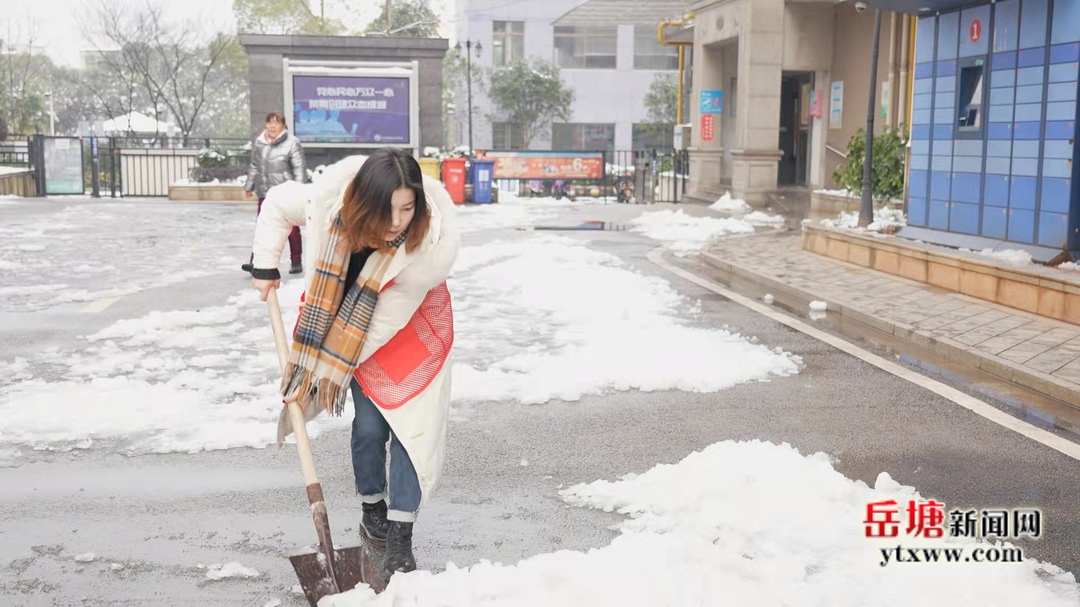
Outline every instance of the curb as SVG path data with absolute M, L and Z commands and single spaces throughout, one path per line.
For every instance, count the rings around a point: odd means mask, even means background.
M 719 272 L 718 278 L 730 286 L 739 282 L 748 282 L 771 293 L 778 298 L 805 305 L 814 300 L 826 302 L 827 310 L 841 316 L 847 320 L 891 336 L 899 341 L 928 351 L 947 360 L 980 370 L 1005 381 L 1039 393 L 1074 409 L 1080 410 L 1080 390 L 1068 383 L 1049 375 L 1025 368 L 1016 363 L 985 354 L 948 338 L 935 335 L 897 321 L 886 321 L 852 306 L 834 301 L 785 284 L 776 279 L 765 276 L 738 264 L 727 261 L 715 254 L 703 250 L 701 254 L 702 263 Z M 1080 428 L 1068 424 L 1070 431 L 1080 432 Z

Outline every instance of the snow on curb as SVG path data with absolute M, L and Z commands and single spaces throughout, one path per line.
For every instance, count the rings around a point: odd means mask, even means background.
M 903 210 L 883 207 L 874 211 L 873 220 L 864 230 L 872 232 L 888 232 L 907 225 L 907 218 Z M 845 211 L 840 213 L 834 219 L 824 219 L 820 221 L 821 225 L 834 228 L 858 229 L 859 211 Z

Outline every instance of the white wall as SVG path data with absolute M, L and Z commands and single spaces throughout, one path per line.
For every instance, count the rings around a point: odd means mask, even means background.
M 628 150 L 632 148 L 632 124 L 646 121 L 647 114 L 644 99 L 657 72 L 653 70 L 634 70 L 634 26 L 619 25 L 616 69 L 562 69 L 562 78 L 576 93 L 570 122 L 615 124 L 615 150 Z M 460 0 L 457 39 L 480 40 L 484 48 L 481 58 L 473 61 L 487 67 L 491 66 L 492 21 L 525 21 L 525 55 L 554 61 L 554 21 L 579 4 L 581 0 L 548 0 L 507 5 L 507 0 Z M 473 139 L 477 149 L 489 149 L 492 142 L 491 124 L 487 116 L 491 111 L 491 103 L 474 88 Z M 463 87 L 458 96 L 459 145 L 468 142 L 468 128 L 466 95 Z M 550 149 L 551 129 L 546 129 L 532 143 L 532 149 Z

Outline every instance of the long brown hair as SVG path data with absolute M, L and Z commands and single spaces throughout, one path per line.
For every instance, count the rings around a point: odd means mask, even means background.
M 340 214 L 346 235 L 355 249 L 369 247 L 381 249 L 386 247 L 385 235 L 392 225 L 392 195 L 395 190 L 405 188 L 411 189 L 415 197 L 415 209 L 413 218 L 407 227 L 407 235 L 404 245 L 407 252 L 415 251 L 426 236 L 430 221 L 430 212 L 423 187 L 423 174 L 417 161 L 405 150 L 398 148 L 381 148 L 373 153 L 366 159 L 346 190 Z

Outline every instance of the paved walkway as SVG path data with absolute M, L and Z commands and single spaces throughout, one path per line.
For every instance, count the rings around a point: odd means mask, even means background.
M 794 290 L 828 303 L 831 310 L 860 313 L 873 324 L 890 333 L 903 332 L 935 350 L 947 349 L 961 351 L 979 367 L 994 367 L 1005 372 L 996 374 L 1029 387 L 1054 384 L 1053 396 L 1080 408 L 1080 326 L 1035 315 L 929 285 L 824 257 L 802 250 L 800 232 L 784 232 L 726 240 L 708 247 L 704 253 L 708 263 L 777 288 Z M 1027 373 L 1038 381 L 1023 381 L 1015 375 Z M 949 352 L 949 358 L 961 358 Z

